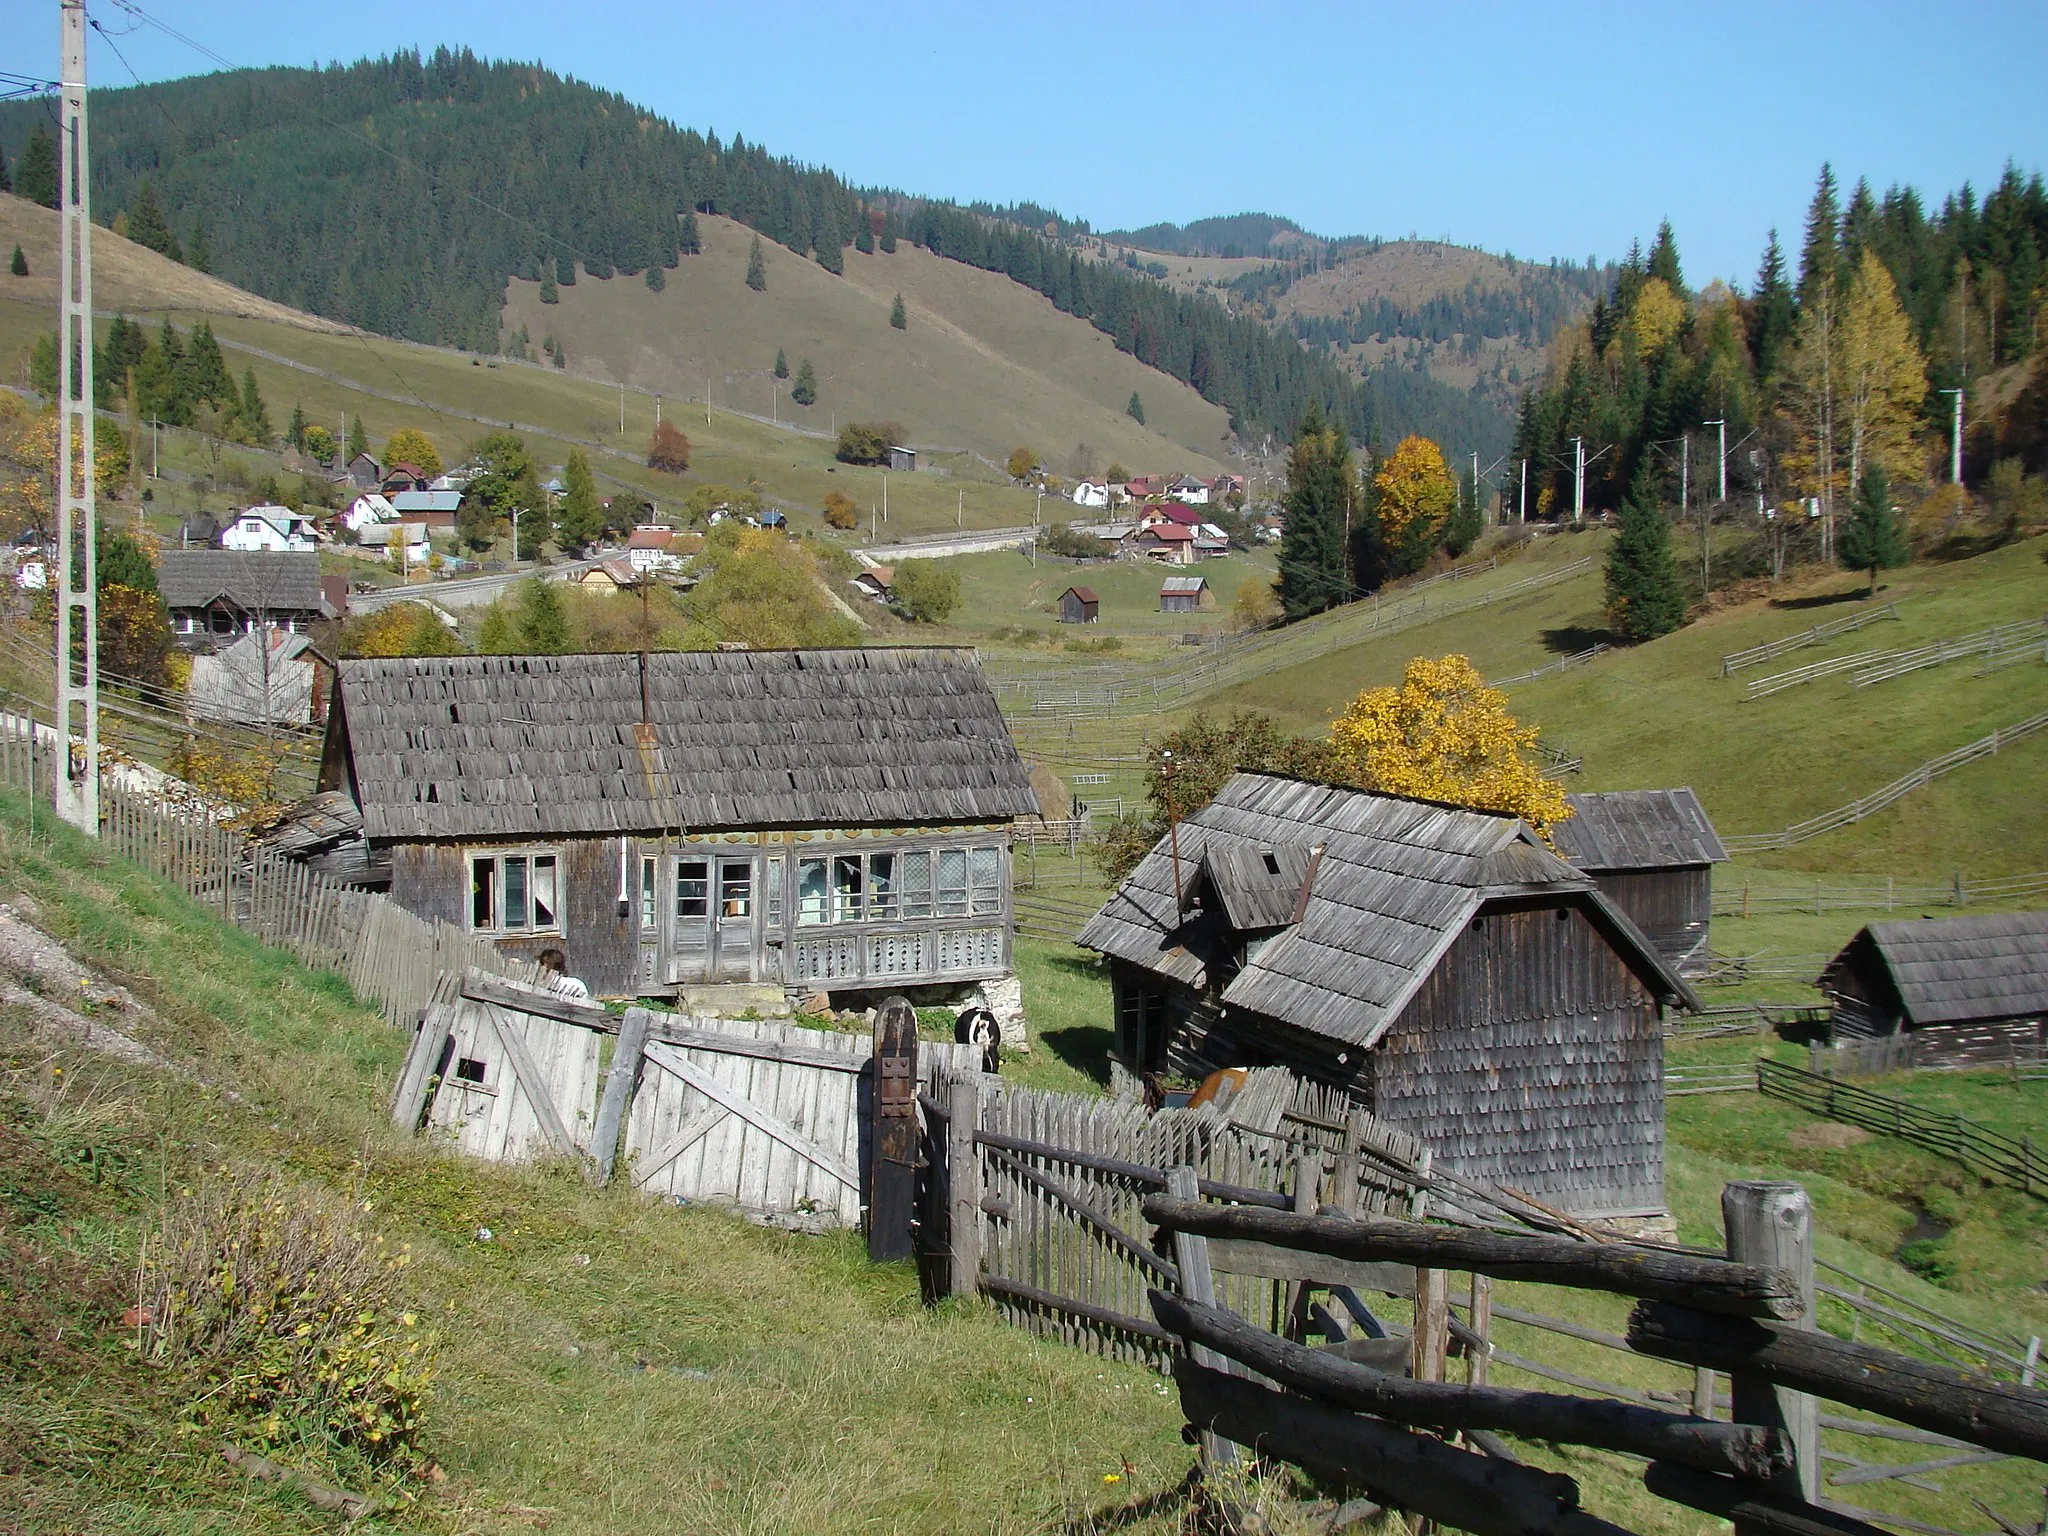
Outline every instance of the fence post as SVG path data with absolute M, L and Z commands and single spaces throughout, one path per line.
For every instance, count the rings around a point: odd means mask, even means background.
M 974 1296 L 978 1290 L 980 1266 L 980 1236 L 981 1166 L 977 1141 L 980 1101 L 979 1086 L 972 1078 L 952 1080 L 948 1094 L 946 1140 L 948 1211 L 949 1295 Z
M 1175 1261 L 1179 1271 L 1181 1295 L 1190 1302 L 1215 1305 L 1215 1292 L 1206 1239 L 1186 1232 L 1175 1232 L 1172 1239 Z M 1236 1443 L 1204 1429 L 1199 1438 L 1205 1467 L 1232 1466 L 1240 1459 Z M 1198 1177 L 1193 1167 L 1183 1164 L 1167 1169 L 1166 1194 L 1176 1199 L 1193 1201 L 1200 1198 Z M 1189 1354 L 1194 1363 L 1225 1372 L 1234 1372 L 1231 1361 L 1202 1345 L 1190 1345 Z
M 1447 1354 L 1449 1305 L 1448 1300 L 1447 1273 L 1442 1270 L 1417 1268 L 1415 1279 L 1415 1314 L 1411 1353 L 1411 1374 L 1416 1381 L 1444 1381 Z
M 872 1122 L 868 1256 L 873 1263 L 911 1257 L 918 1141 L 916 1110 L 918 1044 L 914 1011 L 907 999 L 894 994 L 882 1003 L 875 1021 L 871 1110 Z
M 1490 1277 L 1474 1271 L 1470 1278 L 1471 1283 L 1469 1313 L 1471 1330 L 1480 1342 L 1478 1346 L 1467 1345 L 1467 1378 L 1469 1385 L 1486 1386 L 1491 1345 L 1491 1324 L 1492 1310 Z
M 1814 1279 L 1810 1201 L 1803 1187 L 1795 1183 L 1748 1181 L 1726 1184 L 1721 1198 L 1729 1258 L 1740 1263 L 1786 1269 L 1797 1279 L 1803 1304 L 1801 1317 L 1791 1326 L 1812 1330 L 1815 1326 Z M 1736 1422 L 1781 1429 L 1792 1444 L 1794 1464 L 1774 1474 L 1771 1485 L 1781 1494 L 1811 1503 L 1818 1501 L 1820 1463 L 1817 1406 L 1813 1396 L 1774 1386 L 1767 1377 L 1741 1372 L 1731 1374 L 1732 1419 Z M 1735 1536 L 1763 1536 L 1759 1529 L 1738 1523 Z
M 1320 1187 L 1326 1164 L 1322 1151 L 1305 1148 L 1296 1156 L 1292 1200 L 1294 1213 L 1313 1216 L 1319 1207 Z M 1306 1342 L 1310 1285 L 1300 1281 L 1288 1282 L 1284 1311 L 1289 1338 L 1299 1342 Z

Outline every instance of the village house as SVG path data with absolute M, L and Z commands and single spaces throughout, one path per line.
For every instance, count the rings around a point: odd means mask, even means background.
M 914 449 L 897 445 L 891 445 L 888 450 L 890 471 L 910 473 L 917 471 L 917 453 Z
M 281 629 L 267 628 L 248 632 L 215 653 L 194 655 L 186 692 L 188 709 L 195 716 L 238 724 L 304 726 L 315 720 L 319 662 L 306 635 Z
M 380 478 L 379 488 L 387 497 L 410 491 L 424 492 L 431 490 L 431 479 L 418 467 L 409 463 L 399 462 L 386 467 Z
M 589 591 L 618 591 L 634 586 L 638 579 L 638 574 L 629 559 L 614 558 L 595 562 L 567 579 L 575 584 Z
M 1709 957 L 1709 932 L 1712 902 L 1712 866 L 1729 858 L 1708 816 L 1691 788 L 1573 794 L 1566 797 L 1573 816 L 1552 828 L 1552 845 L 1570 864 L 1592 875 L 1599 887 L 1684 975 L 1704 975 Z
M 1196 526 L 1194 543 L 1197 559 L 1220 557 L 1229 553 L 1230 539 L 1226 531 L 1217 525 L 1209 523 L 1203 523 Z
M 1161 587 L 1159 597 L 1159 611 L 1166 613 L 1192 613 L 1200 610 L 1213 609 L 1215 600 L 1206 579 L 1199 576 L 1167 577 Z
M 1061 594 L 1060 601 L 1059 623 L 1091 624 L 1098 622 L 1100 601 L 1097 595 L 1091 588 L 1083 586 L 1070 586 Z
M 1195 562 L 1195 531 L 1191 528 L 1165 519 L 1141 528 L 1130 544 L 1136 552 L 1147 558 L 1173 565 L 1188 565 Z
M 1125 488 L 1127 496 L 1132 500 L 1141 501 L 1165 494 L 1167 476 L 1137 476 L 1128 481 Z
M 1823 969 L 1820 985 L 1832 1003 L 1832 1032 L 1838 1040 L 1905 1032 L 1944 1034 L 1966 1026 L 1996 1025 L 2019 1041 L 2039 1045 L 2048 1041 L 2048 911 L 1935 919 L 1924 918 L 1868 924 Z
M 344 609 L 322 579 L 318 555 L 306 552 L 237 552 L 225 550 L 165 550 L 156 557 L 157 582 L 179 644 L 187 649 L 210 648 L 219 641 L 266 627 L 301 633 L 324 619 L 340 617 Z
M 368 492 L 354 498 L 342 513 L 340 519 L 343 525 L 352 531 L 359 533 L 369 525 L 397 521 L 397 513 L 391 501 L 381 492 Z
M 1247 494 L 1248 482 L 1245 476 L 1233 473 L 1221 473 L 1208 483 L 1211 502 L 1225 503 L 1233 494 L 1241 498 Z
M 681 563 L 673 551 L 676 538 L 675 531 L 664 526 L 641 526 L 635 528 L 626 541 L 627 559 L 635 574 L 650 575 L 674 569 Z
M 887 603 L 893 596 L 893 565 L 877 565 L 856 574 L 849 582 L 871 600 Z
M 355 454 L 346 461 L 340 477 L 357 491 L 380 490 L 383 473 L 381 463 L 366 451 Z
M 218 540 L 222 549 L 239 552 L 310 552 L 318 549 L 318 538 L 311 518 L 288 508 L 272 505 L 257 505 L 236 512 Z
M 1696 1009 L 1697 998 L 1621 910 L 1518 819 L 1272 776 L 1241 773 L 1150 851 L 1078 937 L 1111 960 L 1116 1057 L 1132 1072 L 1198 1076 L 1221 1067 L 1279 1065 L 1342 1090 L 1385 1122 L 1423 1138 L 1441 1166 L 1466 1177 L 1509 1185 L 1581 1215 L 1653 1217 L 1664 1211 L 1661 1011 L 1670 1003 Z
M 1074 486 L 1071 497 L 1074 503 L 1081 506 L 1098 509 L 1107 508 L 1111 502 L 1108 483 L 1102 480 L 1080 479 Z
M 1183 474 L 1171 481 L 1166 488 L 1166 495 L 1190 506 L 1206 505 L 1210 498 L 1210 487 L 1208 482 Z
M 1191 505 L 1181 501 L 1164 501 L 1148 509 L 1143 520 L 1149 522 L 1164 520 L 1192 528 L 1199 526 L 1204 519 Z
M 869 649 L 476 657 L 342 661 L 322 758 L 319 789 L 345 792 L 359 809 L 371 860 L 388 866 L 391 896 L 408 910 L 492 937 L 513 954 L 563 947 L 572 970 L 602 996 L 662 995 L 699 983 L 762 983 L 840 994 L 1011 987 L 1011 823 L 1039 810 L 1001 714 L 970 649 Z
M 361 549 L 367 553 L 379 554 L 394 565 L 409 569 L 426 565 L 432 553 L 428 531 L 424 525 L 416 522 L 404 521 L 373 524 L 361 530 L 358 543 Z
M 406 490 L 389 497 L 395 515 L 404 520 L 423 524 L 431 530 L 448 530 L 454 528 L 464 493 L 459 490 Z

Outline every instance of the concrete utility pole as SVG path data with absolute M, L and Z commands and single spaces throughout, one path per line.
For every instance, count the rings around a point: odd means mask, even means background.
M 56 814 L 88 836 L 99 836 L 99 741 L 94 452 L 93 313 L 90 242 L 85 0 L 61 0 L 60 235 L 61 249 L 59 431 L 56 473 L 59 509 L 58 599 L 55 632 L 55 725 L 64 760 L 52 776 Z M 82 640 L 82 667 L 71 657 L 73 639 Z M 76 568 L 82 552 L 82 587 Z M 75 729 L 83 746 L 71 745 Z M 80 474 L 71 473 L 75 454 Z
M 1718 432 L 1718 481 L 1717 502 L 1725 502 L 1727 498 L 1727 454 L 1726 435 L 1727 423 L 1725 418 L 1703 422 L 1702 425 L 1716 428 Z
M 956 495 L 956 529 L 964 529 L 964 490 L 957 490 Z
M 1521 461 L 1518 512 L 1518 521 L 1526 525 L 1527 493 L 1527 475 L 1528 461 L 1526 457 Z
M 1689 508 L 1689 433 L 1681 434 L 1681 487 L 1680 520 L 1682 521 Z
M 1480 501 L 1480 486 L 1479 455 L 1475 449 L 1471 454 L 1472 468 L 1472 494 L 1476 510 Z
M 1951 475 L 1952 483 L 1959 486 L 1961 482 L 1962 440 L 1964 401 L 1964 390 L 1959 387 L 1939 392 L 1953 396 Z
M 619 387 L 620 421 L 619 433 L 622 438 L 626 435 L 626 409 L 625 386 L 622 380 Z
M 1583 522 L 1584 503 L 1583 498 L 1583 483 L 1585 467 L 1585 461 L 1582 437 L 1573 437 L 1574 447 L 1574 524 Z

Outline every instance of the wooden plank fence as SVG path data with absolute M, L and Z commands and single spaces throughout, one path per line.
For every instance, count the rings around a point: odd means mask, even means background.
M 1873 1076 L 1893 1072 L 1974 1070 L 2007 1070 L 2015 1080 L 2037 1080 L 2048 1076 L 2048 1025 L 2038 1021 L 2007 1024 L 1932 1026 L 1872 1038 L 1841 1040 L 1830 1045 L 1817 1042 L 1809 1047 L 1809 1071 L 1831 1077 Z
M 2013 1138 L 1961 1116 L 1923 1108 L 1901 1099 L 1765 1058 L 1756 1063 L 1758 1091 L 1821 1116 L 1900 1139 L 1957 1162 L 1980 1176 L 2002 1180 L 2029 1194 L 2048 1199 L 2048 1157 L 2029 1137 Z
M 1822 643 L 1839 635 L 1859 630 L 1874 622 L 1898 619 L 1896 603 L 1887 603 L 1881 608 L 1861 611 L 1758 646 L 1723 655 L 1720 661 L 1720 675 L 1725 678 L 1742 669 L 1771 660 L 1798 649 Z
M 1950 753 L 1934 758 L 1870 794 L 1776 832 L 1723 837 L 1723 844 L 1730 853 L 1745 853 L 1785 848 L 1860 820 L 1887 807 L 1914 790 L 1955 769 L 1988 756 L 2048 726 L 2048 710 L 1996 730 Z

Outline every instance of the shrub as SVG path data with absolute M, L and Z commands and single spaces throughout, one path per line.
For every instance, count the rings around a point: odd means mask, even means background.
M 388 1253 L 363 1222 L 361 1208 L 273 1174 L 222 1173 L 177 1198 L 165 1209 L 159 1234 L 146 1248 L 143 1264 L 146 1360 L 180 1375 L 191 1394 L 184 1412 L 196 1428 L 225 1429 L 264 1448 L 302 1446 L 344 1452 L 398 1476 L 422 1467 L 421 1416 L 432 1377 L 433 1344 L 403 1299 L 404 1253 Z
M 1096 536 L 1074 530 L 1067 523 L 1055 523 L 1042 538 L 1041 542 L 1048 553 L 1068 558 L 1103 559 L 1113 554 L 1113 547 L 1106 541 Z
M 857 504 L 842 492 L 835 490 L 827 493 L 823 502 L 822 515 L 827 526 L 840 530 L 850 530 L 858 527 L 859 519 Z
M 1243 582 L 1238 589 L 1232 604 L 1233 622 L 1240 631 L 1250 632 L 1267 629 L 1277 623 L 1281 616 L 1280 603 L 1271 583 L 1254 578 Z
M 862 423 L 850 422 L 840 429 L 835 454 L 839 461 L 852 464 L 879 465 L 888 463 L 888 450 L 892 444 L 901 442 L 905 432 L 899 423 L 889 422 Z
M 663 421 L 655 427 L 646 455 L 649 467 L 665 473 L 682 474 L 688 469 L 691 456 L 691 446 L 686 435 L 668 421 Z
M 932 560 L 907 560 L 896 566 L 894 586 L 895 607 L 912 622 L 942 623 L 958 606 L 961 595 L 961 578 L 957 570 Z

